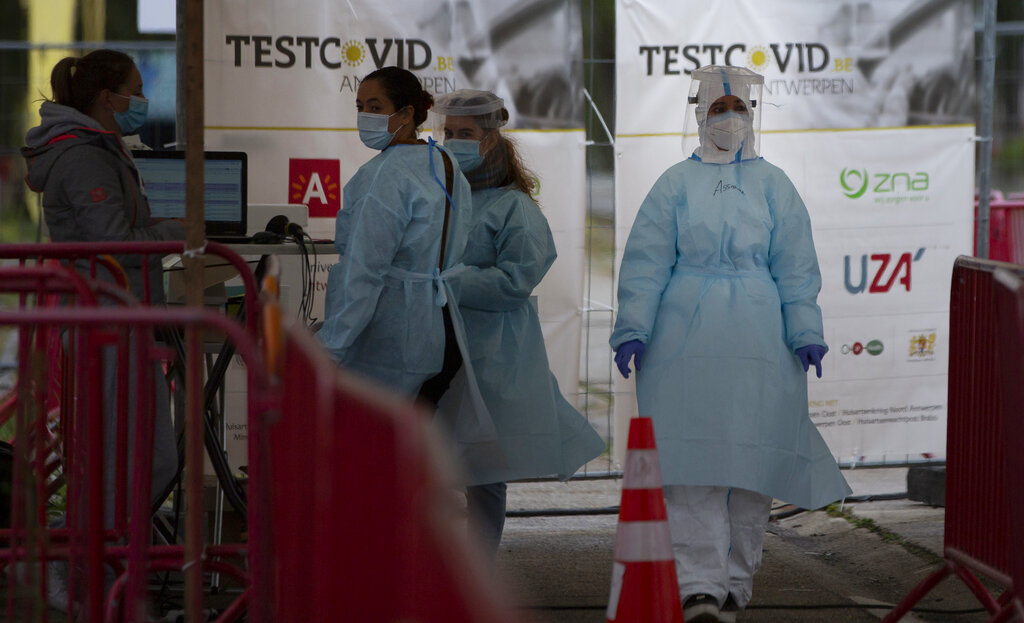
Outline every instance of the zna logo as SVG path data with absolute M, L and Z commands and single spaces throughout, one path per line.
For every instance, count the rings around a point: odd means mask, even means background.
M 861 170 L 844 168 L 841 173 L 840 177 L 840 181 L 846 196 L 852 199 L 856 199 L 862 196 L 865 192 L 868 185 L 868 175 L 866 169 Z
M 863 196 L 870 186 L 873 193 L 923 192 L 928 190 L 930 184 L 929 175 L 925 172 L 917 172 L 912 175 L 904 172 L 888 173 L 876 173 L 869 175 L 866 169 L 844 168 L 840 174 L 840 183 L 844 193 L 848 198 L 857 199 Z
M 889 253 L 870 254 L 870 261 L 879 263 L 867 292 L 871 293 L 883 293 L 888 292 L 896 281 L 904 286 L 906 291 L 911 291 L 911 264 L 921 259 L 925 250 L 921 248 L 912 256 L 909 252 L 901 254 L 891 272 L 887 272 L 893 256 Z M 854 285 L 851 279 L 851 256 L 847 255 L 844 259 L 844 281 L 847 291 L 853 294 L 863 293 L 867 285 L 869 255 L 861 255 L 861 276 L 858 284 Z M 884 278 L 888 273 L 888 279 Z

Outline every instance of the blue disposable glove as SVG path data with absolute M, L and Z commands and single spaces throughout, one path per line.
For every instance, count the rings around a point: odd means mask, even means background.
M 631 358 L 633 358 L 635 370 L 639 373 L 641 366 L 641 358 L 645 349 L 645 345 L 640 341 L 635 339 L 626 342 L 620 345 L 615 354 L 614 360 L 619 370 L 623 377 L 628 379 L 630 372 L 629 363 Z
M 821 361 L 826 352 L 826 348 L 822 345 L 812 344 L 797 349 L 796 353 L 800 360 L 805 372 L 809 370 L 810 365 L 814 365 L 816 369 L 816 373 L 818 378 L 822 377 L 821 366 Z

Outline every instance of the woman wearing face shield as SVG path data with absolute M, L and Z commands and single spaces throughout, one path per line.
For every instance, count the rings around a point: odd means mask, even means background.
M 812 365 L 818 378 L 826 349 L 817 297 L 821 282 L 807 209 L 785 173 L 758 155 L 762 76 L 743 68 L 710 66 L 694 71 L 691 95 L 697 140 L 689 158 L 671 167 L 658 179 L 641 205 L 627 242 L 619 275 L 617 320 L 610 340 L 621 375 L 628 378 L 631 360 L 636 372 L 638 411 L 654 420 L 679 584 L 686 622 L 732 621 L 750 600 L 754 573 L 760 567 L 763 537 L 774 497 L 811 510 L 846 496 L 850 491 L 827 446 L 808 417 L 806 373 Z M 684 130 L 684 153 L 690 134 Z
M 455 332 L 460 328 L 450 300 L 447 282 L 465 248 L 471 205 L 469 185 L 459 170 L 458 163 L 435 144 L 417 138 L 417 129 L 425 120 L 433 99 L 411 72 L 397 67 L 385 67 L 364 77 L 356 95 L 359 136 L 365 145 L 379 152 L 354 174 L 343 189 L 343 206 L 337 215 L 335 242 L 340 261 L 330 269 L 326 293 L 324 325 L 316 335 L 341 366 L 377 381 L 400 395 L 415 398 L 418 394 L 435 406 L 448 382 L 433 383 L 433 392 L 420 393 L 424 382 L 445 370 L 448 379 L 462 363 Z
M 472 219 L 465 253 L 460 260 L 467 268 L 452 281 L 468 338 L 469 361 L 496 432 L 503 463 L 478 461 L 461 450 L 468 442 L 457 421 L 470 397 L 459 375 L 441 402 L 437 417 L 452 439 L 466 479 L 470 523 L 492 554 L 498 548 L 504 524 L 506 481 L 552 475 L 569 479 L 582 464 L 604 452 L 605 444 L 586 420 L 563 398 L 549 366 L 538 314 L 530 296 L 557 257 L 548 222 L 531 196 L 536 180 L 525 168 L 513 142 L 500 131 L 510 118 L 502 99 L 487 91 L 461 90 L 442 96 L 432 110 L 435 136 L 444 137 L 445 146 L 458 160 L 472 188 Z

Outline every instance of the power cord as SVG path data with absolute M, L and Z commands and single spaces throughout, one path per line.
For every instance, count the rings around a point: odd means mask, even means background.
M 316 278 L 318 270 L 318 261 L 315 243 L 310 235 L 303 230 L 296 227 L 292 232 L 293 239 L 299 247 L 301 258 L 302 256 L 301 273 L 302 291 L 299 315 L 306 327 L 314 325 L 317 319 L 312 317 L 315 300 Z M 310 259 L 310 249 L 312 249 L 312 263 Z
M 619 506 L 613 506 L 594 508 L 564 509 L 506 510 L 506 517 L 526 518 L 535 517 L 576 516 L 619 514 Z M 874 501 L 907 499 L 907 492 L 898 492 L 900 493 L 874 494 L 846 497 L 844 503 L 857 503 Z M 794 516 L 808 511 L 805 509 L 785 504 L 771 508 L 770 520 L 778 520 Z
M 841 501 L 841 504 L 854 503 L 860 503 L 876 501 L 881 501 L 900 500 L 908 498 L 908 492 L 898 492 L 894 493 L 874 494 L 868 494 L 856 496 L 848 496 Z M 770 516 L 770 521 L 775 521 L 795 516 L 808 511 L 807 509 L 792 506 L 787 504 L 783 504 L 772 508 Z

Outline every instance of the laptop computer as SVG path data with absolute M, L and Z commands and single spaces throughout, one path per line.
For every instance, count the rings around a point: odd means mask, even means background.
M 204 156 L 204 204 L 205 230 L 207 239 L 220 242 L 237 243 L 250 241 L 247 232 L 247 158 L 246 152 L 222 151 L 205 151 Z M 160 218 L 184 218 L 186 210 L 185 151 L 132 150 L 132 154 L 143 181 L 152 216 Z

